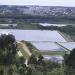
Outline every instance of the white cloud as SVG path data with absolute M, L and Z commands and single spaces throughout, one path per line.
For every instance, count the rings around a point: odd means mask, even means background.
M 75 6 L 75 0 L 0 0 L 0 5 L 3 5 L 1 4 L 6 5 L 40 5 L 47 6 L 45 5 L 52 6 Z

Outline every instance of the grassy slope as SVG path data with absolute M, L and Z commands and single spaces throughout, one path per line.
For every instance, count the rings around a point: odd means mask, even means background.
M 29 55 L 25 52 L 20 43 L 18 43 L 18 48 L 26 59 L 30 58 L 29 57 Z

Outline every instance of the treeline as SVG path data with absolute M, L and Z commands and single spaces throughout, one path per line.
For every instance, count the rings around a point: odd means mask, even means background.
M 68 25 L 60 27 L 56 26 L 41 26 L 40 29 L 43 30 L 57 30 L 61 32 L 65 33 L 69 35 L 71 39 L 75 41 L 75 26 L 73 25 Z
M 65 26 L 60 27 L 56 26 L 41 26 L 40 29 L 45 30 L 58 30 L 62 32 L 66 33 L 70 35 L 75 35 L 75 26 L 73 25 L 67 25 Z
M 22 23 L 28 22 L 26 23 L 38 23 L 42 22 L 55 23 L 75 23 L 75 17 L 69 16 L 56 16 L 48 15 L 50 16 L 45 15 L 47 16 L 43 15 L 31 15 L 27 14 L 13 13 L 9 14 L 11 13 L 6 13 L 4 14 L 0 14 L 0 22 L 3 23 L 5 22 L 6 23 L 10 23 L 9 20 L 9 18 L 12 22 L 12 23 L 16 22 L 15 23 L 21 22 L 19 23 L 23 22 Z M 2 21 L 3 21 L 4 22 L 2 22 Z

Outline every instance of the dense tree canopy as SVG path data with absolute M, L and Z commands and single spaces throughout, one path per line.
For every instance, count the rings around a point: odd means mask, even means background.
M 17 46 L 16 41 L 14 36 L 10 34 L 6 35 L 7 34 L 3 34 L 1 35 L 0 36 L 0 64 L 9 64 L 13 63 L 16 53 L 17 49 Z
M 75 68 L 75 47 L 70 53 L 70 54 L 65 61 L 66 65 L 71 67 Z
M 28 64 L 37 64 L 37 60 L 35 56 L 35 55 L 32 54 L 28 62 Z

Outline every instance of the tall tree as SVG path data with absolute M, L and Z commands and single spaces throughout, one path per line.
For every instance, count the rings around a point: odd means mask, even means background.
M 70 53 L 70 54 L 65 61 L 65 63 L 67 66 L 75 68 L 75 47 Z
M 2 34 L 0 37 L 0 64 L 9 64 L 13 63 L 13 61 L 15 57 L 17 50 L 17 44 L 14 36 L 10 34 L 6 35 L 7 34 Z

